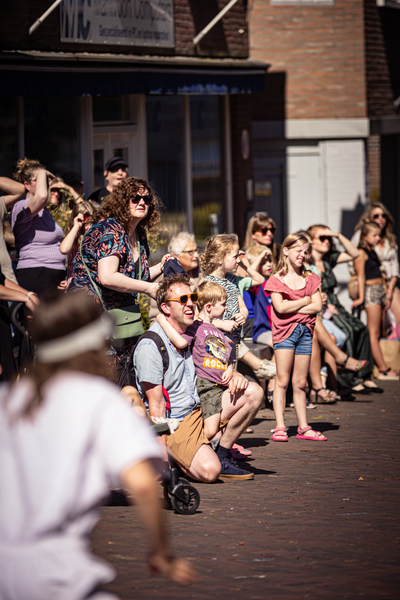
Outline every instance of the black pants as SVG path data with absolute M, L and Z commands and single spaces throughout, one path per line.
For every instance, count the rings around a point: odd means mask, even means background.
M 29 291 L 34 291 L 40 298 L 46 292 L 52 292 L 56 290 L 60 282 L 66 279 L 66 271 L 64 270 L 53 269 L 44 267 L 37 267 L 33 268 L 17 269 L 16 275 L 19 285 Z

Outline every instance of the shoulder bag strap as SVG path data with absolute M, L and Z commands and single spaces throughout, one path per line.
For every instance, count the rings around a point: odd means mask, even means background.
M 98 287 L 93 279 L 92 279 L 90 271 L 84 260 L 82 252 L 82 245 L 84 237 L 83 235 L 82 237 L 79 250 L 80 250 L 81 261 L 85 268 L 91 283 L 93 286 L 100 300 L 104 310 L 106 311 L 107 310 L 105 306 L 100 292 Z

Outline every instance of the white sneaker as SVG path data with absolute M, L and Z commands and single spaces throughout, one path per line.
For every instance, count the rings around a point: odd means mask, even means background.
M 263 359 L 258 370 L 253 372 L 259 380 L 271 379 L 276 377 L 276 363 L 266 359 Z

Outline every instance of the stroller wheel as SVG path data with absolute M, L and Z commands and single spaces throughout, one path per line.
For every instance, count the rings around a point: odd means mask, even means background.
M 196 488 L 195 488 L 186 480 L 181 478 L 178 484 L 174 490 L 174 494 L 171 495 L 170 502 L 177 513 L 182 514 L 193 514 L 197 509 L 200 503 L 200 495 Z

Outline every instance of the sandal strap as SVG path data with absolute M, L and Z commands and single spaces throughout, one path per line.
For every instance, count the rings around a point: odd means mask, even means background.
M 389 367 L 388 369 L 384 370 L 380 370 L 379 372 L 385 376 L 389 373 L 390 369 Z
M 307 432 L 308 431 L 312 430 L 312 428 L 311 426 L 307 426 L 303 428 L 298 427 L 297 432 L 301 435 Z
M 343 363 L 337 363 L 338 366 L 342 368 L 345 368 L 350 356 L 348 355 L 346 355 L 346 357 Z
M 279 432 L 285 432 L 285 433 L 289 430 L 285 427 L 279 427 L 274 429 L 273 429 L 270 431 L 274 433 Z

